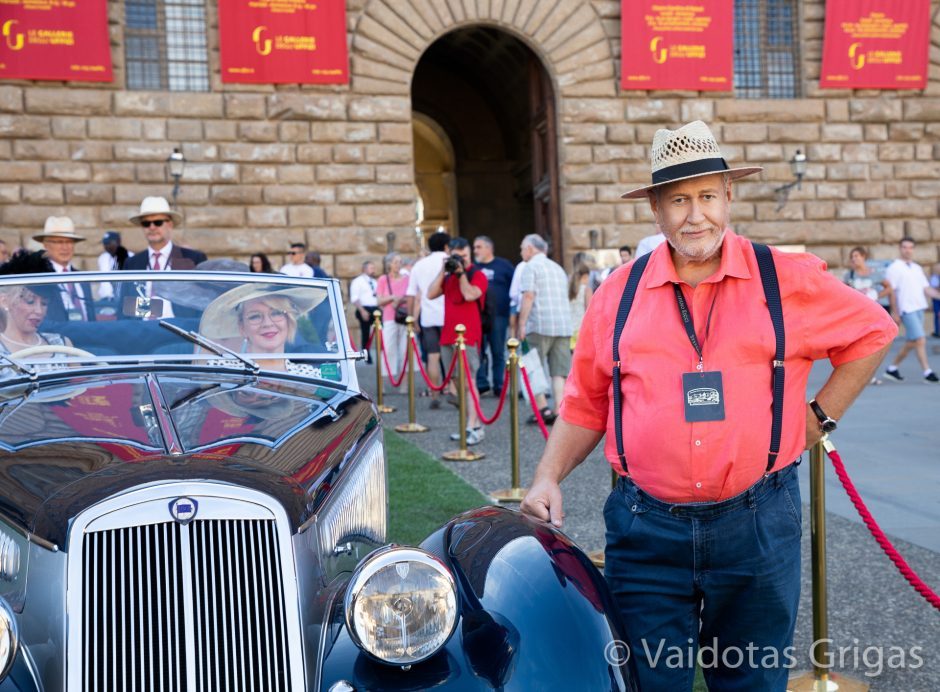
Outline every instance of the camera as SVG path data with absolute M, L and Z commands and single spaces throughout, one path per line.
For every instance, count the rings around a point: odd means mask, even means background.
M 461 255 L 454 253 L 444 261 L 444 269 L 445 273 L 453 273 L 463 266 L 463 259 Z

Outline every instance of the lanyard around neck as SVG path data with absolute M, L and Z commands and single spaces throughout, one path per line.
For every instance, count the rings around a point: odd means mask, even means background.
M 673 286 L 680 315 L 688 337 L 691 344 L 699 358 L 699 363 L 697 367 L 699 371 L 704 371 L 703 356 L 703 349 L 705 340 L 707 340 L 710 329 L 710 324 L 718 293 L 718 288 L 716 287 L 706 320 L 705 337 L 701 344 L 700 343 L 695 332 L 693 319 L 689 308 L 683 295 L 681 287 L 678 283 L 674 283 Z

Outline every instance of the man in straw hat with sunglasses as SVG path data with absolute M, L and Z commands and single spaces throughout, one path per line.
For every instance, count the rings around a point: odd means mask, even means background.
M 175 225 L 181 221 L 181 213 L 171 209 L 166 199 L 162 197 L 146 197 L 142 202 L 138 213 L 129 217 L 131 223 L 142 227 L 148 244 L 148 249 L 129 258 L 125 263 L 123 269 L 128 270 L 142 270 L 161 271 L 194 269 L 196 265 L 207 259 L 205 253 L 176 245 L 172 242 L 172 232 Z
M 604 455 L 620 477 L 603 510 L 607 531 L 605 575 L 622 614 L 630 659 L 641 690 L 690 690 L 699 646 L 709 689 L 785 690 L 799 596 L 801 516 L 797 466 L 804 451 L 833 429 L 875 371 L 898 330 L 882 308 L 829 275 L 822 260 L 807 254 L 786 254 L 752 243 L 729 229 L 734 180 L 759 172 L 757 167 L 729 168 L 709 128 L 699 120 L 674 130 L 659 129 L 651 147 L 652 183 L 624 194 L 625 199 L 646 199 L 666 240 L 651 253 L 614 271 L 595 294 L 583 323 L 559 415 L 521 510 L 561 527 L 564 515 L 560 483 L 606 435 Z M 829 358 L 835 370 L 808 404 L 806 386 L 813 360 Z

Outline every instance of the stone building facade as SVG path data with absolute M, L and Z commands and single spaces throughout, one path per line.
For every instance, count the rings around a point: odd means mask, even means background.
M 110 228 L 124 231 L 125 245 L 137 251 L 145 242 L 126 221 L 145 195 L 170 195 L 164 160 L 176 145 L 187 159 L 178 205 L 186 218 L 178 239 L 213 256 L 243 257 L 264 250 L 279 264 L 290 241 L 303 240 L 323 254 L 325 268 L 341 278 L 356 275 L 364 258 L 379 258 L 391 244 L 399 251 L 415 252 L 417 215 L 416 118 L 413 100 L 418 62 L 445 36 L 476 28 L 511 37 L 535 56 L 550 84 L 559 241 L 555 250 L 566 258 L 591 244 L 591 230 L 602 248 L 634 243 L 652 231 L 647 205 L 619 199 L 620 193 L 649 179 L 648 153 L 654 130 L 698 118 L 710 122 L 731 162 L 763 165 L 764 174 L 737 183 L 733 222 L 738 231 L 762 242 L 803 245 L 835 266 L 844 265 L 851 245 L 869 245 L 875 257 L 892 257 L 899 237 L 913 235 L 924 264 L 940 260 L 940 0 L 932 1 L 929 85 L 924 91 L 825 91 L 818 88 L 824 20 L 824 0 L 799 2 L 801 99 L 743 99 L 727 93 L 621 91 L 619 87 L 620 2 L 609 0 L 346 0 L 351 80 L 344 86 L 236 85 L 220 83 L 216 3 L 205 3 L 211 88 L 207 93 L 126 90 L 124 1 L 108 4 L 115 77 L 111 84 L 8 81 L 0 84 L 0 237 L 14 245 L 24 244 L 50 214 L 68 214 L 90 239 L 77 248 L 85 266 L 92 267 L 101 233 Z M 490 231 L 485 200 L 500 193 L 480 183 L 481 196 L 461 207 L 463 235 Z M 793 180 L 788 161 L 798 148 L 809 156 L 806 178 L 779 210 L 774 189 Z M 528 231 L 529 215 L 521 214 L 506 248 Z M 502 62 L 491 66 L 481 82 L 499 81 Z M 481 179 L 493 174 L 482 159 L 474 163 Z M 479 46 L 462 64 L 483 63 Z M 462 173 L 439 168 L 445 182 Z M 463 154 L 471 158 L 484 144 L 473 144 Z M 502 176 L 527 175 L 504 165 Z

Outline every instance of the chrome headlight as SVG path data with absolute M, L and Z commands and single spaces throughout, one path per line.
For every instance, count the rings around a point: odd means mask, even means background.
M 13 612 L 5 599 L 0 598 L 0 680 L 4 679 L 10 671 L 16 656 L 18 641 L 18 631 Z
M 427 659 L 443 647 L 453 632 L 457 622 L 457 595 L 453 577 L 448 569 L 440 560 L 419 549 L 393 547 L 381 549 L 366 559 L 353 575 L 345 596 L 345 613 L 348 630 L 359 647 L 381 661 L 397 665 L 410 665 Z

